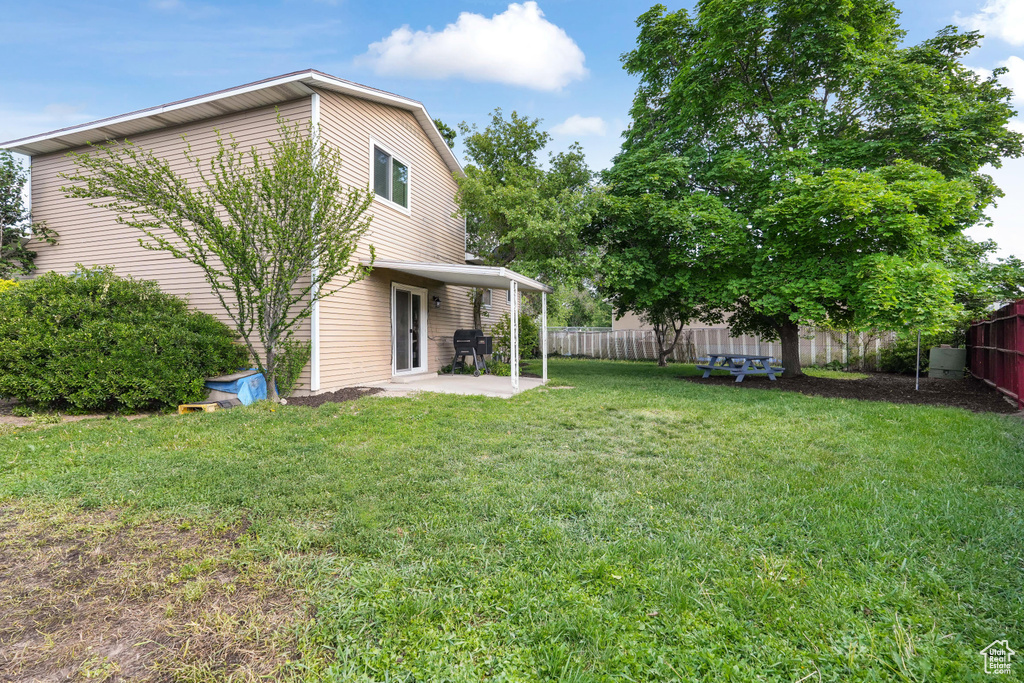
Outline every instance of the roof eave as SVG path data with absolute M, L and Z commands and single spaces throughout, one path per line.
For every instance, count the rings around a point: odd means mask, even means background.
M 311 94 L 317 87 L 411 111 L 452 174 L 465 175 L 461 165 L 437 129 L 422 103 L 390 93 L 338 78 L 313 70 L 306 70 L 141 110 L 2 143 L 0 148 L 33 157 L 96 143 L 201 120 L 254 107 L 243 106 L 227 111 L 204 113 L 205 109 L 221 101 L 240 98 L 256 92 L 275 88 L 283 90 L 282 97 L 276 100 L 281 102 Z M 190 110 L 197 110 L 194 118 L 184 117 L 176 121 L 166 122 L 166 116 Z M 143 123 L 147 118 L 155 125 L 149 126 L 144 125 L 133 131 L 123 133 L 123 127 L 135 123 Z

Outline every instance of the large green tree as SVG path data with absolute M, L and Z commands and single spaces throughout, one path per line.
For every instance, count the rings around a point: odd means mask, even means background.
M 199 180 L 195 183 L 173 169 L 170 161 L 127 142 L 103 144 L 83 153 L 72 154 L 77 169 L 66 177 L 65 193 L 116 213 L 118 222 L 141 231 L 140 243 L 144 248 L 165 252 L 199 267 L 268 383 L 269 399 L 278 400 L 276 380 L 285 351 L 295 347 L 293 336 L 300 322 L 311 315 L 312 304 L 365 277 L 370 268 L 353 259 L 359 241 L 369 228 L 370 190 L 350 187 L 343 183 L 341 150 L 297 124 L 279 119 L 278 137 L 268 141 L 268 149 L 243 148 L 233 139 L 217 134 L 217 148 L 211 159 L 200 159 L 188 146 L 183 155 Z
M 611 192 L 603 197 L 598 217 L 584 231 L 585 238 L 601 246 L 600 285 L 619 315 L 632 311 L 654 328 L 659 345 L 659 364 L 665 364 L 687 322 L 695 318 L 710 324 L 721 322 L 724 310 L 731 305 L 730 282 L 743 272 L 737 269 L 747 251 L 747 236 L 739 217 L 708 194 L 691 193 L 688 185 L 689 165 L 683 160 L 648 147 L 622 158 L 604 175 Z
M 57 235 L 43 223 L 33 221 L 24 200 L 24 189 L 28 179 L 28 174 L 25 168 L 18 163 L 10 152 L 3 150 L 0 154 L 0 279 L 8 279 L 12 277 L 30 275 L 35 269 L 36 252 L 30 248 L 30 238 L 47 243 L 55 243 Z
M 677 291 L 684 300 L 727 311 L 733 332 L 753 332 L 782 339 L 787 375 L 800 375 L 798 326 L 804 322 L 862 328 L 879 325 L 942 326 L 956 307 L 956 273 L 948 253 L 965 228 L 984 220 L 984 211 L 1001 193 L 981 168 L 1021 154 L 1022 136 L 1009 130 L 1011 91 L 998 83 L 1003 69 L 984 79 L 962 65 L 961 58 L 978 44 L 980 36 L 950 27 L 920 45 L 902 48 L 897 8 L 887 0 L 701 0 L 694 11 L 667 12 L 660 4 L 640 17 L 637 48 L 624 56 L 625 69 L 640 78 L 626 141 L 608 178 L 611 196 L 640 201 L 652 191 L 622 183 L 620 170 L 638 159 L 671 160 L 685 168 L 663 200 L 678 207 L 676 219 L 685 226 L 697 201 L 719 226 L 688 237 L 702 240 L 687 249 L 733 258 L 723 283 L 720 269 L 697 263 Z M 675 250 L 681 237 L 663 228 L 666 246 Z M 738 225 L 744 234 L 742 249 L 733 228 Z
M 556 281 L 578 278 L 592 270 L 593 261 L 580 239 L 580 229 L 591 220 L 594 210 L 593 175 L 587 166 L 581 147 L 574 143 L 567 151 L 549 154 L 545 167 L 539 157 L 550 141 L 550 135 L 540 129 L 540 120 L 521 116 L 514 111 L 507 120 L 500 109 L 495 109 L 489 124 L 482 130 L 464 123 L 459 126 L 468 163 L 465 177 L 458 177 L 459 190 L 457 197 L 460 213 L 467 221 L 467 249 L 486 265 L 510 267 L 531 276 Z M 474 299 L 475 325 L 480 326 L 480 293 Z

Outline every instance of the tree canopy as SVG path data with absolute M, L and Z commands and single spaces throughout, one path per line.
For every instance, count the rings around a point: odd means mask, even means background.
M 445 141 L 449 148 L 453 148 L 456 140 L 457 134 L 456 130 L 452 128 L 439 119 L 433 119 L 433 121 L 440 134 Z
M 961 59 L 982 37 L 949 27 L 920 45 L 902 48 L 897 8 L 887 0 L 701 0 L 694 11 L 667 12 L 660 4 L 638 18 L 638 46 L 623 57 L 626 70 L 640 78 L 624 146 L 606 177 L 610 197 L 590 238 L 606 250 L 604 286 L 630 310 L 641 312 L 648 306 L 677 307 L 683 317 L 728 314 L 733 332 L 754 332 L 782 339 L 784 365 L 799 375 L 798 324 L 811 323 L 859 328 L 904 325 L 939 327 L 950 322 L 958 306 L 956 260 L 948 257 L 952 245 L 964 245 L 963 229 L 985 220 L 984 211 L 1001 193 L 982 167 L 1022 153 L 1022 137 L 1009 129 L 1011 91 L 999 83 L 1003 68 L 984 78 L 963 66 Z M 632 294 L 616 274 L 632 260 L 641 271 L 660 252 L 665 260 Z M 657 179 L 646 185 L 637 167 L 646 165 Z
M 467 220 L 467 250 L 487 265 L 512 267 L 527 275 L 561 281 L 592 271 L 594 262 L 579 237 L 581 228 L 590 221 L 594 210 L 593 177 L 578 143 L 571 145 L 567 151 L 549 154 L 546 167 L 541 165 L 540 156 L 550 141 L 550 135 L 540 129 L 541 120 L 524 117 L 513 111 L 507 120 L 499 108 L 492 113 L 490 125 L 481 130 L 464 122 L 459 126 L 467 157 L 466 175 L 457 179 L 459 186 L 457 198 L 460 213 Z M 479 301 L 475 301 L 475 311 L 479 322 Z
M 10 152 L 3 150 L 0 154 L 0 279 L 29 275 L 35 271 L 36 252 L 29 248 L 29 237 L 48 243 L 55 243 L 57 234 L 43 223 L 33 221 L 24 200 L 24 190 L 28 177 L 27 171 L 18 163 Z

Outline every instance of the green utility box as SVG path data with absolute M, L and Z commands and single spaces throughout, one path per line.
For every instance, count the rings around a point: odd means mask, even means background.
M 932 347 L 929 352 L 929 377 L 943 379 L 963 379 L 966 365 L 966 349 L 950 347 L 946 345 Z

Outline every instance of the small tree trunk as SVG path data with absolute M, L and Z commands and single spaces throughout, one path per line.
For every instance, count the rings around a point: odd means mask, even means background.
M 798 377 L 803 375 L 800 362 L 800 347 L 799 324 L 786 320 L 780 328 L 780 334 L 782 349 L 782 363 L 785 370 L 783 375 L 787 378 Z
M 473 297 L 472 301 L 473 307 L 473 321 L 474 329 L 482 330 L 482 309 L 483 289 L 475 289 L 473 292 Z
M 657 324 L 653 325 L 658 348 L 658 365 L 661 367 L 667 367 L 667 357 L 672 354 L 679 340 L 684 323 L 681 321 L 677 327 L 675 321 L 671 321 L 663 325 Z M 670 331 L 674 332 L 674 336 L 671 343 L 666 348 L 666 341 Z
M 274 403 L 280 403 L 280 399 L 276 385 L 276 355 L 273 348 L 266 348 L 266 355 L 267 360 L 266 367 L 267 399 Z

